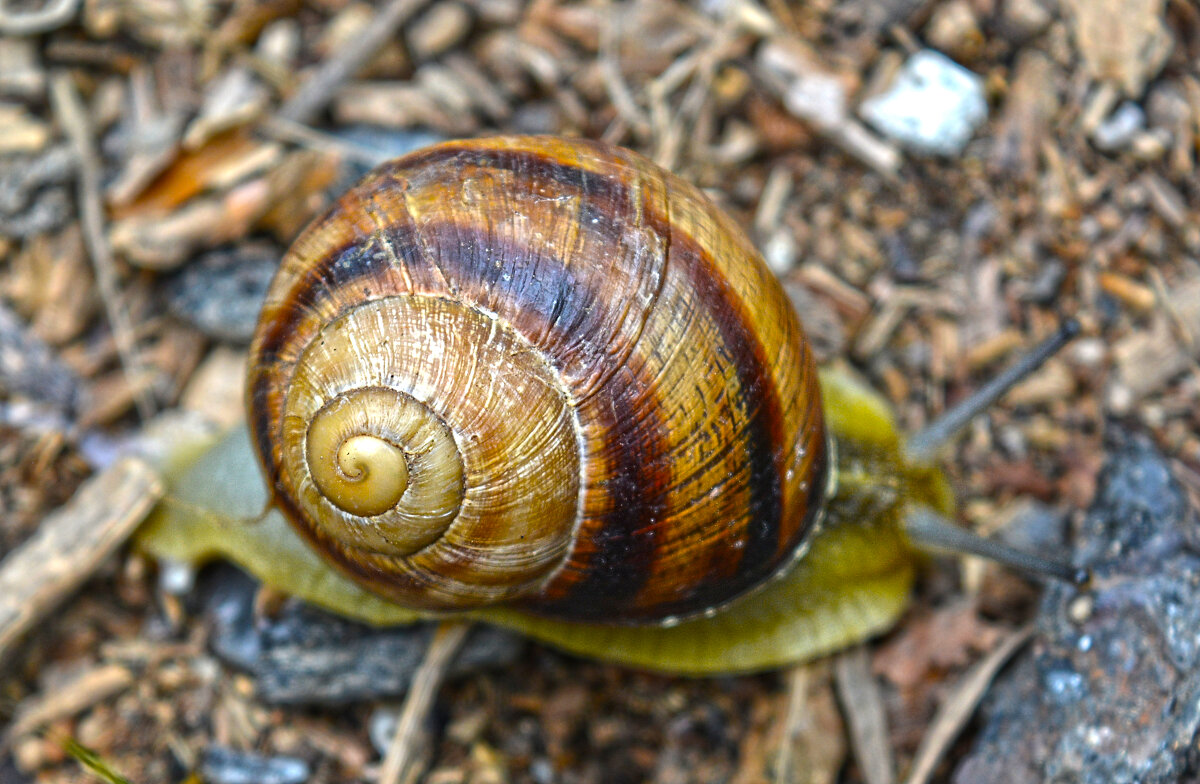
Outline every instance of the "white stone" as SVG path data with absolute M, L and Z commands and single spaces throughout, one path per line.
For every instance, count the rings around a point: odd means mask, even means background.
M 959 154 L 978 126 L 986 120 L 988 111 L 982 78 L 938 52 L 931 50 L 921 50 L 908 59 L 887 90 L 869 98 L 859 107 L 860 116 L 882 133 L 914 151 L 949 156 Z

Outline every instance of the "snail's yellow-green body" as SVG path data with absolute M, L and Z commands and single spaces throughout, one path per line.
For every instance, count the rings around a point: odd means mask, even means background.
M 586 656 L 654 670 L 695 675 L 711 675 L 768 669 L 820 656 L 876 634 L 893 624 L 908 602 L 918 557 L 903 534 L 902 519 L 908 504 L 921 504 L 946 514 L 952 510 L 952 496 L 941 472 L 932 466 L 905 463 L 901 439 L 886 401 L 842 372 L 826 369 L 820 374 L 826 421 L 836 452 L 836 484 L 806 553 L 776 578 L 710 614 L 666 626 L 605 625 L 552 620 L 502 606 L 468 611 L 461 616 L 507 627 L 564 650 Z M 154 556 L 197 564 L 218 557 L 234 561 L 275 588 L 342 615 L 378 625 L 402 624 L 437 616 L 403 607 L 368 592 L 322 561 L 275 512 L 262 515 L 268 498 L 244 428 L 238 428 L 200 455 L 167 466 L 171 487 L 169 496 L 139 533 L 139 545 Z

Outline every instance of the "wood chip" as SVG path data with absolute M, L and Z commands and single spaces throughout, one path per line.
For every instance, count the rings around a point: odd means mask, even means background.
M 890 177 L 897 175 L 902 158 L 898 149 L 890 143 L 876 136 L 849 115 L 848 96 L 851 86 L 845 80 L 822 65 L 821 59 L 795 39 L 778 38 L 761 47 L 756 62 L 756 71 L 765 84 L 778 95 L 790 112 L 812 124 L 814 128 L 878 173 Z
M 1164 24 L 1164 0 L 1066 0 L 1063 4 L 1068 11 L 1076 44 L 1094 79 L 1115 81 L 1131 98 L 1140 96 L 1148 80 L 1156 76 L 1164 64 L 1173 44 L 1171 36 Z
M 63 345 L 80 335 L 96 313 L 99 303 L 78 224 L 54 235 L 40 235 L 28 241 L 12 261 L 1 291 L 30 322 L 33 333 L 52 345 Z
M 45 148 L 50 139 L 50 131 L 47 124 L 38 120 L 23 107 L 0 103 L 0 126 L 5 130 L 0 136 L 0 155 L 39 152 Z
M 24 735 L 60 719 L 71 717 L 125 690 L 134 683 L 134 677 L 130 670 L 119 664 L 103 664 L 87 670 L 32 699 L 25 701 L 6 733 L 5 742 L 12 742 Z
M 1101 272 L 1098 276 L 1098 282 L 1101 289 L 1117 299 L 1128 308 L 1137 313 L 1147 313 L 1155 307 L 1157 300 L 1155 293 L 1150 287 L 1135 281 L 1123 275 L 1112 272 Z
M 79 0 L 48 0 L 35 2 L 32 9 L 24 6 L 21 11 L 16 11 L 9 7 L 13 0 L 0 0 L 0 35 L 33 35 L 47 32 L 66 25 L 78 12 Z
M 1184 198 L 1179 191 L 1161 176 L 1153 172 L 1147 172 L 1138 180 L 1146 189 L 1151 207 L 1171 227 L 1177 229 L 1182 228 L 1189 219 L 1187 204 Z
M 39 50 L 32 38 L 8 38 L 0 41 L 0 94 L 20 97 L 30 99 L 39 97 L 45 89 L 46 75 L 39 62 Z
M 1067 363 L 1061 359 L 1056 358 L 1050 360 L 1037 372 L 1011 389 L 1003 398 L 1005 406 L 1019 407 L 1051 404 L 1056 401 L 1069 399 L 1076 388 L 1076 381 Z
M 1022 346 L 1025 342 L 1024 334 L 1019 330 L 1010 327 L 974 345 L 966 354 L 966 364 L 972 370 L 977 370 L 1001 359 Z
M 844 739 L 844 727 L 837 710 L 828 668 L 824 663 L 810 663 L 793 668 L 786 673 L 787 695 L 786 711 L 782 722 L 776 722 L 779 728 L 778 749 L 773 760 L 767 760 L 767 770 L 756 778 L 746 777 L 740 784 L 766 779 L 783 784 L 834 784 L 844 764 L 847 751 Z
M 262 145 L 243 132 L 230 132 L 212 138 L 197 148 L 180 154 L 132 201 L 118 203 L 112 214 L 119 220 L 137 217 L 158 217 L 178 209 L 190 200 L 221 182 L 231 185 L 232 177 L 228 172 L 233 168 L 242 176 L 249 174 L 244 163 L 246 159 L 254 160 L 258 169 L 274 163 L 275 157 L 263 162 L 258 159 L 263 149 L 274 152 L 276 158 L 282 153 L 276 144 Z
M 226 346 L 218 346 L 212 350 L 192 376 L 180 399 L 180 408 L 197 412 L 223 429 L 237 424 L 243 417 L 244 382 L 246 367 L 246 352 Z
M 434 4 L 424 13 L 418 17 L 408 29 L 408 40 L 414 58 L 418 61 L 428 60 L 441 55 L 460 43 L 469 32 L 472 20 L 470 11 L 461 3 L 450 0 L 443 0 Z
M 264 86 L 247 67 L 235 67 L 228 70 L 212 84 L 200 113 L 189 125 L 184 135 L 183 142 L 185 148 L 194 149 L 199 147 L 216 134 L 248 123 L 267 109 L 270 94 Z
M 1053 62 L 1039 50 L 1024 50 L 1018 58 L 1012 84 L 1004 105 L 989 162 L 994 170 L 1011 173 L 1021 181 L 1031 181 L 1037 173 L 1039 146 L 1058 103 L 1053 77 Z
M 126 457 L 83 485 L 68 505 L 47 517 L 35 535 L 0 562 L 0 662 L 16 642 L 77 590 L 132 532 L 162 496 L 163 488 L 159 475 L 143 461 Z
M 1130 405 L 1155 390 L 1159 389 L 1172 377 L 1191 367 L 1194 355 L 1190 354 L 1187 347 L 1200 344 L 1200 277 L 1194 277 L 1174 285 L 1164 304 L 1167 312 L 1155 320 L 1150 329 L 1134 332 L 1118 341 L 1113 348 L 1113 356 L 1117 367 L 1116 380 L 1131 396 L 1124 404 Z

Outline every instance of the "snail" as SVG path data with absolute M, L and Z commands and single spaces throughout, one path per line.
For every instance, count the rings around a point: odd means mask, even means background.
M 141 533 L 142 546 L 158 555 L 194 561 L 217 554 L 236 560 L 274 586 L 350 616 L 378 623 L 458 615 L 508 626 L 567 650 L 659 670 L 697 674 L 759 670 L 813 657 L 863 639 L 893 623 L 907 603 L 921 543 L 950 544 L 1072 579 L 1070 569 L 981 540 L 937 521 L 953 512 L 953 496 L 932 455 L 957 427 L 1070 337 L 1070 325 L 965 410 L 908 441 L 899 434 L 886 402 L 842 370 L 819 370 L 789 299 L 744 232 L 695 187 L 630 151 L 591 141 L 546 137 L 503 137 L 442 143 L 382 165 L 337 201 L 295 240 L 271 285 L 251 349 L 246 392 L 248 425 L 197 459 L 181 459 L 172 499 Z M 252 522 L 264 504 L 278 513 Z

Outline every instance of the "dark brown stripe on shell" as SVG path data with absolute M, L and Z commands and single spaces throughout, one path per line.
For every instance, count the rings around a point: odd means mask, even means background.
M 664 609 L 668 615 L 684 615 L 726 602 L 759 583 L 775 570 L 791 545 L 780 540 L 782 514 L 782 452 L 784 448 L 783 413 L 770 362 L 752 327 L 753 320 L 705 250 L 693 239 L 677 231 L 672 235 L 670 264 L 679 265 L 685 270 L 704 311 L 713 318 L 720 332 L 722 346 L 736 370 L 740 401 L 748 421 L 736 441 L 744 449 L 748 473 L 749 506 L 743 513 L 742 545 L 734 574 L 697 585 L 687 597 Z M 729 550 L 713 547 L 705 574 L 718 575 L 728 569 Z M 670 229 L 661 225 L 657 231 Z
M 605 593 L 615 581 L 630 575 L 634 569 L 615 567 L 630 555 L 625 550 L 629 542 L 628 525 L 638 525 L 636 520 L 622 520 L 621 534 L 600 545 L 587 565 L 588 578 L 570 586 L 568 595 L 537 607 L 548 615 L 567 614 L 581 620 L 634 621 L 693 614 L 728 601 L 759 584 L 785 563 L 816 517 L 825 477 L 812 477 L 805 502 L 804 522 L 798 526 L 795 539 L 781 541 L 783 451 L 783 410 L 774 381 L 771 364 L 752 326 L 753 321 L 707 251 L 694 238 L 675 230 L 649 205 L 645 205 L 644 219 L 661 237 L 669 238 L 670 266 L 681 264 L 704 308 L 716 321 L 728 357 L 735 367 L 748 422 L 740 438 L 749 468 L 749 509 L 745 510 L 742 546 L 733 560 L 730 548 L 712 548 L 704 574 L 712 578 L 693 586 L 676 601 L 649 608 L 608 601 Z M 535 152 L 527 152 L 538 164 L 524 164 L 523 169 L 574 168 L 558 162 L 544 160 Z M 610 198 L 620 204 L 626 203 L 628 189 L 620 182 L 609 184 Z M 583 177 L 558 174 L 552 178 L 558 182 L 580 181 Z M 644 531 L 656 518 L 648 515 L 639 524 Z M 823 436 L 813 439 L 821 445 L 819 459 L 824 460 Z M 627 459 L 645 458 L 635 450 L 628 453 Z M 793 358 L 807 366 L 807 355 Z M 736 560 L 736 568 L 729 575 L 729 561 Z M 812 426 L 823 426 L 818 415 Z M 610 579 L 608 570 L 617 568 Z
M 449 142 L 416 152 L 382 165 L 381 170 L 393 173 L 400 171 L 459 171 L 466 166 L 510 172 L 535 182 L 553 183 L 573 189 L 606 203 L 628 203 L 628 189 L 624 184 L 609 177 L 556 159 L 544 153 L 527 148 L 481 148 L 468 141 L 461 143 Z M 579 139 L 572 142 L 578 147 L 586 147 L 594 153 L 596 159 L 616 163 L 610 148 L 591 141 Z

